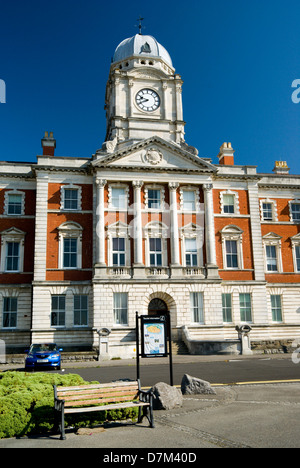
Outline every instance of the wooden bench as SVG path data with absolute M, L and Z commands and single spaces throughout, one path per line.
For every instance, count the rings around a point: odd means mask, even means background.
M 138 423 L 141 423 L 145 416 L 148 420 L 151 428 L 154 428 L 153 413 L 153 394 L 151 390 L 146 391 L 141 390 L 140 381 L 119 381 L 110 383 L 75 386 L 71 387 L 60 387 L 54 386 L 54 406 L 55 420 L 54 431 L 61 434 L 60 440 L 65 440 L 64 414 L 103 411 L 127 408 L 139 408 Z

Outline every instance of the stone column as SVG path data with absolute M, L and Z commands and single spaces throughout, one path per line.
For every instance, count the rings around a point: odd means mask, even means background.
M 215 230 L 214 219 L 213 194 L 212 190 L 214 186 L 211 184 L 204 184 L 203 187 L 204 191 L 205 205 L 205 234 L 206 244 L 207 266 L 206 264 L 208 278 L 219 278 L 216 254 Z
M 143 181 L 136 180 L 132 182 L 134 190 L 134 222 L 133 227 L 134 249 L 134 267 L 144 267 L 143 258 L 143 241 L 142 222 L 141 199 L 141 189 L 143 185 Z
M 182 269 L 180 260 L 179 243 L 179 232 L 178 221 L 177 198 L 177 190 L 180 184 L 176 182 L 169 182 L 170 202 L 170 230 L 171 252 L 171 262 L 172 276 L 177 276 L 182 274 Z
M 34 266 L 34 281 L 45 281 L 46 277 L 47 241 L 47 227 L 48 205 L 48 173 L 45 174 L 41 171 L 37 171 L 36 180 L 37 191 L 36 198 L 36 214 L 35 237 Z
M 105 217 L 104 212 L 105 214 L 104 199 L 104 189 L 107 181 L 103 179 L 96 179 L 97 189 L 97 195 L 96 218 L 96 264 L 101 267 L 106 267 L 105 256 Z

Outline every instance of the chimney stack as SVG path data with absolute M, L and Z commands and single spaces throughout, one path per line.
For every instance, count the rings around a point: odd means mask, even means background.
M 290 171 L 290 169 L 288 166 L 286 161 L 276 161 L 275 164 L 275 168 L 274 166 L 273 172 L 276 174 L 280 174 L 284 175 L 284 174 L 288 175 Z
M 46 130 L 44 137 L 41 141 L 42 146 L 43 150 L 43 155 L 52 156 L 54 156 L 54 154 L 56 146 L 56 141 L 53 136 L 53 132 L 48 133 Z
M 230 142 L 224 142 L 220 149 L 220 152 L 218 156 L 220 165 L 226 165 L 233 166 L 234 164 L 234 151 Z

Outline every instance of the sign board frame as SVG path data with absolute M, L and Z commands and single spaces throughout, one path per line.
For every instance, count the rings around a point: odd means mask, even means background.
M 168 357 L 168 348 L 167 339 L 168 335 L 167 330 L 167 315 L 161 315 L 159 316 L 141 316 L 141 357 L 145 358 L 149 358 Z
M 137 311 L 136 313 L 136 353 L 137 375 L 137 380 L 140 380 L 140 357 L 149 358 L 169 357 L 170 381 L 170 385 L 173 386 L 173 368 L 172 351 L 171 328 L 171 323 L 170 314 L 159 314 L 155 316 L 139 316 Z M 147 352 L 151 347 L 151 343 L 148 342 L 155 339 L 155 331 L 153 328 L 152 332 L 153 336 L 144 336 L 149 334 L 144 332 L 147 325 L 157 326 L 161 327 L 162 333 L 158 339 L 157 343 L 154 342 L 155 345 L 164 345 L 160 348 L 164 352 L 153 352 L 155 353 Z M 151 328 L 150 333 L 151 335 Z

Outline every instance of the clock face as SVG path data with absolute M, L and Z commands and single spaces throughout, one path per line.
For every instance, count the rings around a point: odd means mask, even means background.
M 154 91 L 150 89 L 142 89 L 137 93 L 136 98 L 136 102 L 139 107 L 143 110 L 148 112 L 152 112 L 158 109 L 160 105 L 160 98 L 158 94 Z

